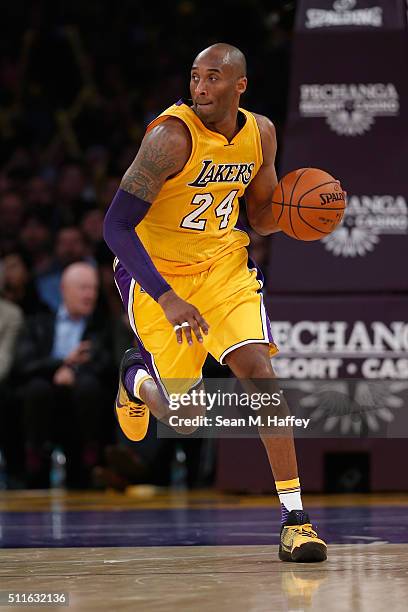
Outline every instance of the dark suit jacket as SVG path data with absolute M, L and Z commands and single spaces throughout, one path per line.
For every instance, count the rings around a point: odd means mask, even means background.
M 52 356 L 56 318 L 56 314 L 49 312 L 35 314 L 27 319 L 17 341 L 14 366 L 14 374 L 24 382 L 34 377 L 41 377 L 51 380 L 56 370 L 62 365 L 63 361 Z M 81 340 L 89 340 L 91 344 L 91 358 L 89 362 L 76 367 L 78 373 L 87 372 L 102 378 L 113 369 L 111 339 L 109 329 L 109 322 L 99 317 L 94 316 L 89 319 Z

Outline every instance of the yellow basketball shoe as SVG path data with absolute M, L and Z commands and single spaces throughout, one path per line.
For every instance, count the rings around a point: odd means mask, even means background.
M 318 538 L 316 533 L 312 528 L 308 514 L 302 510 L 294 510 L 289 513 L 286 522 L 282 525 L 279 550 L 279 557 L 281 561 L 304 562 L 320 562 L 327 559 L 327 547 L 324 541 Z
M 145 436 L 148 428 L 149 420 L 149 409 L 143 402 L 128 392 L 125 386 L 125 375 L 128 368 L 135 365 L 140 365 L 143 369 L 147 369 L 137 348 L 131 348 L 126 351 L 121 362 L 119 372 L 119 384 L 118 391 L 115 403 L 115 411 L 120 427 L 127 438 L 133 441 L 141 441 Z M 143 382 L 152 377 L 148 374 L 140 377 L 137 383 L 138 389 Z

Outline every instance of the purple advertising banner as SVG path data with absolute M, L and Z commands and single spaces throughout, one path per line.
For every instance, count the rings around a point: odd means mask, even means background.
M 408 297 L 370 297 L 362 295 L 342 298 L 312 296 L 304 298 L 269 296 L 267 305 L 274 337 L 281 352 L 271 361 L 279 376 L 296 380 L 304 391 L 301 401 L 306 402 L 307 411 L 320 411 L 321 418 L 325 419 L 325 435 L 331 434 L 332 438 L 296 439 L 302 486 L 305 491 L 323 491 L 325 486 L 325 461 L 334 454 L 346 456 L 349 452 L 367 454 L 370 466 L 369 487 L 370 491 L 408 490 L 408 478 L 405 470 L 396 470 L 394 465 L 399 465 L 406 449 L 408 382 Z M 223 440 L 218 445 L 217 485 L 222 491 L 273 491 L 273 480 L 262 443 L 256 440 Z M 364 396 L 371 385 L 378 382 L 380 392 L 386 390 L 382 401 L 364 414 L 358 416 L 365 419 L 366 432 L 359 440 L 348 437 L 357 423 L 350 412 L 339 413 L 331 408 L 330 414 L 325 415 L 316 392 L 325 380 L 351 387 L 348 392 L 361 404 L 367 404 Z M 373 440 L 370 435 L 380 435 Z
M 403 0 L 384 1 L 338 0 L 334 2 L 308 0 L 300 3 L 298 15 L 298 28 L 294 35 L 289 115 L 282 150 L 281 176 L 297 168 L 310 166 L 324 169 L 340 180 L 348 195 L 348 205 L 342 225 L 332 234 L 316 242 L 303 242 L 278 234 L 271 239 L 271 254 L 268 289 L 272 292 L 296 293 L 303 292 L 350 292 L 408 290 L 408 276 L 405 263 L 408 259 L 408 186 L 406 164 L 408 157 L 408 51 Z M 359 18 L 351 16 L 361 10 Z
M 284 298 L 272 296 L 267 300 L 267 308 L 271 322 L 272 334 L 280 352 L 272 361 L 278 378 L 304 382 L 297 388 L 304 394 L 298 400 L 309 412 L 313 407 L 311 417 L 322 409 L 322 381 L 335 381 L 336 385 L 327 385 L 328 390 L 345 394 L 359 405 L 364 405 L 367 409 L 361 417 L 370 432 L 376 432 L 385 437 L 408 437 L 408 297 L 368 297 L 363 295 L 359 297 L 330 297 Z M 332 435 L 352 433 L 355 423 L 349 411 L 334 415 L 330 406 L 332 421 L 327 424 Z
M 311 32 L 328 29 L 354 29 L 360 31 L 364 29 L 395 29 L 402 28 L 404 23 L 404 0 L 299 0 L 296 22 L 296 29 L 300 31 L 305 30 Z
M 280 352 L 272 361 L 280 377 L 299 380 L 316 379 L 326 379 L 333 380 L 352 377 L 370 380 L 383 380 L 404 381 L 408 390 L 408 297 L 390 296 L 316 297 L 281 297 L 272 295 L 267 298 L 266 304 L 271 323 L 272 334 Z

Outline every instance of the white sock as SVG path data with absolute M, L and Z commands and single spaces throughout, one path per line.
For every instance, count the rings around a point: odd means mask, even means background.
M 138 399 L 142 401 L 140 395 L 140 390 L 141 386 L 144 381 L 152 378 L 149 373 L 145 370 L 141 368 L 139 368 L 136 374 L 134 379 L 133 390 L 133 395 Z
M 285 523 L 290 511 L 295 510 L 303 510 L 303 504 L 302 506 L 300 483 L 299 478 L 283 481 L 275 481 L 277 491 L 281 505 L 281 519 L 282 523 Z
M 278 493 L 280 503 L 284 505 L 289 512 L 293 510 L 302 510 L 303 508 L 300 490 L 296 492 L 286 493 Z

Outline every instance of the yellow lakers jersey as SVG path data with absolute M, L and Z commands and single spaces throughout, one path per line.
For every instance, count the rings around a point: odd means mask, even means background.
M 248 234 L 235 228 L 239 212 L 238 200 L 258 171 L 263 161 L 261 139 L 255 117 L 248 111 L 240 109 L 245 118 L 245 123 L 230 142 L 222 135 L 207 129 L 191 108 L 185 103 L 180 101 L 167 109 L 149 125 L 148 130 L 169 117 L 176 117 L 182 120 L 190 131 L 192 143 L 191 155 L 181 172 L 166 181 L 142 222 L 137 227 L 137 233 L 160 273 L 177 275 L 194 274 L 204 271 L 220 258 L 249 243 Z

